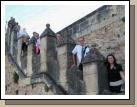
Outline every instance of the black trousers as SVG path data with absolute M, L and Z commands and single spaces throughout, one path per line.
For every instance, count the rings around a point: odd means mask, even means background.
M 121 86 L 123 85 L 120 85 L 116 86 L 111 86 L 109 87 L 111 92 L 120 93 L 121 91 Z
M 22 51 L 25 52 L 27 51 L 27 45 L 24 41 L 22 44 Z
M 80 79 L 83 80 L 83 66 L 80 62 L 78 69 L 79 68 L 80 71 L 79 76 Z

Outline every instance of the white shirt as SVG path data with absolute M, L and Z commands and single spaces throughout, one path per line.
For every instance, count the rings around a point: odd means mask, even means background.
M 36 44 L 36 46 L 40 48 L 40 38 L 38 38 Z
M 72 52 L 73 54 L 77 54 L 77 64 L 78 66 L 81 62 L 82 56 L 82 46 L 80 45 L 76 45 Z M 85 51 L 84 57 L 85 57 L 87 53 L 88 53 L 90 49 L 87 47 Z
M 17 38 L 19 38 L 23 36 L 27 36 L 28 35 L 26 31 L 24 30 L 20 30 L 17 34 Z

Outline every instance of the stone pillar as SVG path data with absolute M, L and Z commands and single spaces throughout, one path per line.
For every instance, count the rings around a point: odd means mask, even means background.
M 98 84 L 98 76 L 97 63 L 95 62 L 91 62 L 89 63 L 85 63 L 83 66 L 83 77 L 85 84 L 86 94 L 89 95 L 97 95 L 99 93 Z
M 13 56 L 13 48 L 14 36 L 14 31 L 12 31 L 11 34 L 10 47 L 10 52 Z
M 57 49 L 58 57 L 59 69 L 60 73 L 59 71 L 60 76 L 59 81 L 61 86 L 66 90 L 68 90 L 68 84 L 69 78 L 68 80 L 68 75 L 67 71 L 70 72 L 67 70 L 71 67 L 72 63 L 72 51 L 75 45 L 74 41 L 68 34 L 67 30 L 66 30 L 62 32 L 62 35 L 58 34 L 59 35 L 60 35 L 59 39 L 57 39 L 57 45 L 58 45 Z
M 12 30 L 11 32 L 11 28 L 8 27 L 8 48 L 10 48 L 11 35 Z
M 8 26 L 5 34 L 5 44 L 6 42 L 5 47 L 5 53 L 6 55 L 9 50 L 11 48 L 9 47 L 10 45 L 9 46 L 10 39 L 9 41 L 10 35 L 10 28 Z
M 67 72 L 66 74 L 67 68 L 67 46 L 65 45 L 57 48 L 58 54 L 58 58 L 59 66 L 60 76 L 59 81 L 62 87 L 66 90 L 68 90 L 68 87 L 66 83 L 67 83 Z
M 33 48 L 33 44 L 29 44 L 28 47 L 27 61 L 27 76 L 31 76 L 32 74 L 32 54 Z
M 85 84 L 85 89 L 86 89 L 85 91 L 87 95 L 91 95 L 104 94 L 104 92 L 108 91 L 108 82 L 107 78 L 108 79 L 107 75 L 106 66 L 104 64 L 104 59 L 105 59 L 98 50 L 94 48 L 95 49 L 91 49 L 90 51 L 84 59 L 83 63 L 82 61 L 83 65 L 83 77 Z
M 47 62 L 46 64 L 47 59 L 46 55 L 47 49 L 47 37 L 43 37 L 42 39 L 41 37 L 41 47 L 40 51 L 41 59 L 40 61 L 41 65 L 41 72 L 46 72 L 47 70 Z
M 10 28 L 8 27 L 7 26 L 6 35 L 5 41 L 7 42 L 8 47 L 9 49 L 9 40 L 10 32 Z
M 41 35 L 40 37 L 41 39 L 41 53 L 40 51 L 41 55 L 41 72 L 47 72 L 47 74 L 49 74 L 53 80 L 57 82 L 59 78 L 58 66 L 57 57 L 56 38 L 55 33 L 50 29 L 50 25 L 48 24 L 46 24 L 46 28 L 47 27 Z
M 21 61 L 20 57 L 21 53 L 21 44 L 22 46 L 21 42 L 22 44 L 22 39 L 20 38 L 18 39 L 18 43 L 17 48 L 18 48 L 17 61 L 18 64 L 21 68 Z

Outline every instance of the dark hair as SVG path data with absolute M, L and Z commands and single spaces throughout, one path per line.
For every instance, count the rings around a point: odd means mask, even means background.
M 108 70 L 110 70 L 110 63 L 108 61 L 108 57 L 111 56 L 113 57 L 114 61 L 114 66 L 118 65 L 117 64 L 115 56 L 112 54 L 108 54 L 110 55 L 107 55 L 105 63 L 107 67 Z

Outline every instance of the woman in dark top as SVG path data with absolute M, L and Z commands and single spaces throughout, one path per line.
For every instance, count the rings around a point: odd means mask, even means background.
M 121 87 L 124 82 L 125 78 L 122 67 L 121 65 L 116 63 L 116 58 L 111 54 L 109 54 L 106 59 L 106 64 L 108 72 L 108 76 L 109 86 L 111 92 L 120 93 L 121 91 Z

